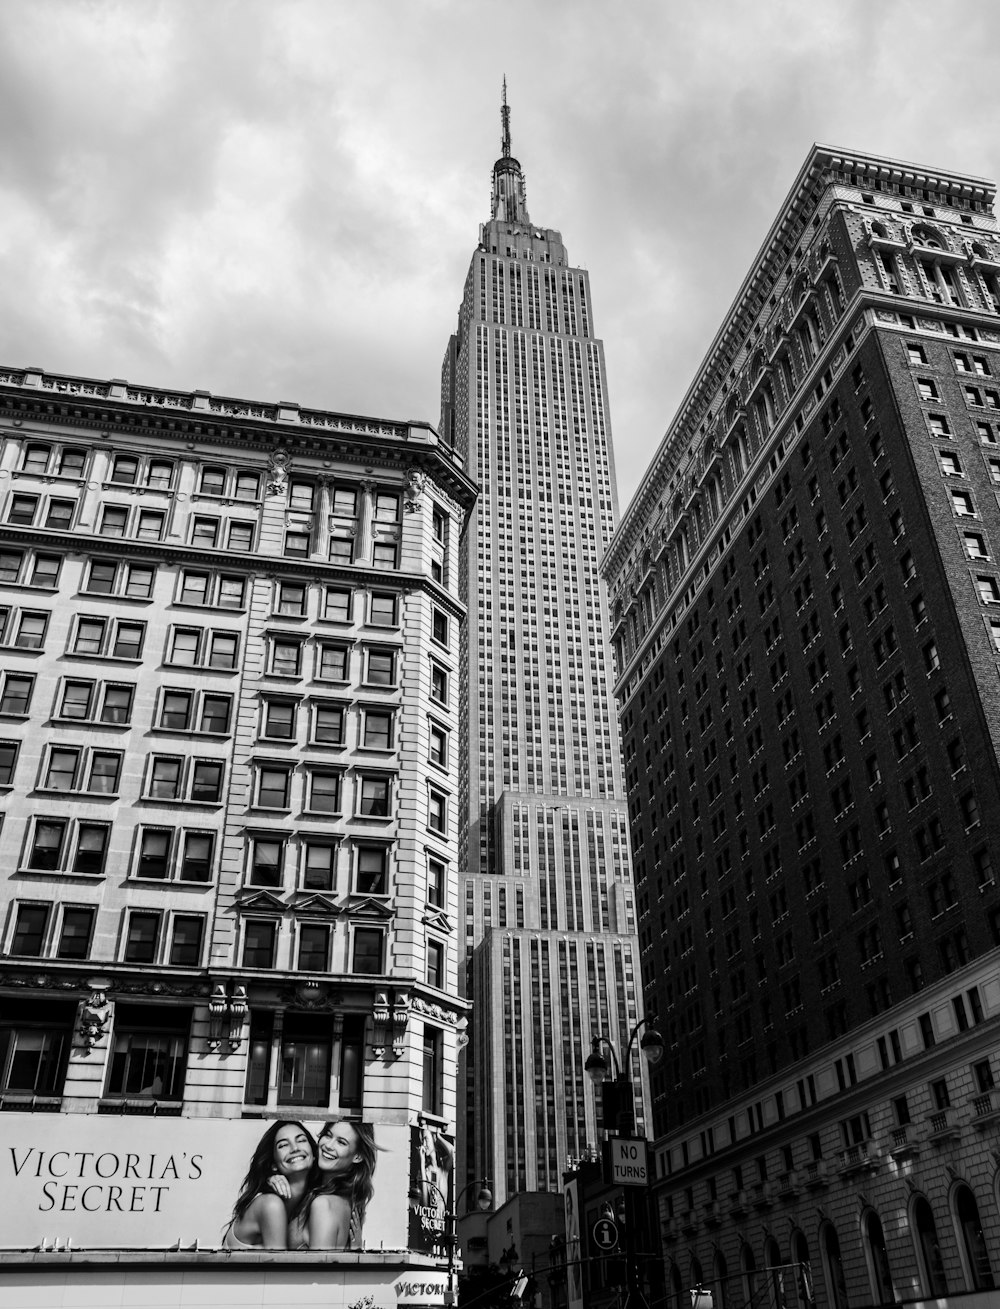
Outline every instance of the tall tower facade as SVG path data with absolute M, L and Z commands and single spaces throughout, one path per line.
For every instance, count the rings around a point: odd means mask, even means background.
M 996 1288 L 1000 1281 L 1000 1197 L 995 1146 L 1000 1115 L 1000 617 L 1000 234 L 992 209 L 995 187 L 975 177 L 814 146 L 654 458 L 605 561 L 612 603 L 646 1000 L 667 1043 L 667 1058 L 652 1076 L 659 1202 L 670 1309 L 687 1303 L 690 1286 L 712 1287 L 717 1305 L 764 1300 L 833 1309 Z
M 469 1176 L 490 1176 L 499 1194 L 558 1187 L 568 1157 L 578 1157 L 598 1138 L 598 1110 L 582 1069 L 594 1035 L 608 1036 L 621 1051 L 639 1015 L 637 938 L 618 729 L 604 645 L 608 605 L 598 566 L 615 525 L 617 506 L 604 352 L 594 332 L 588 274 L 571 266 L 559 232 L 535 225 L 528 216 L 523 171 L 511 152 L 509 112 L 504 94 L 502 152 L 492 171 L 492 218 L 482 227 L 466 281 L 457 330 L 446 351 L 442 383 L 442 423 L 482 490 L 462 546 L 460 592 L 470 612 L 463 637 L 461 729 L 468 767 L 460 797 L 467 989 L 473 1000 L 473 1038 L 460 1081 L 459 1129 Z M 642 1126 L 642 1073 L 633 1070 Z

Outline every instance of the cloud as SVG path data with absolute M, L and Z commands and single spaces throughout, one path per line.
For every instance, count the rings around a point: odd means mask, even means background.
M 1000 8 L 968 5 L 960 30 L 942 21 L 940 5 L 923 0 L 799 0 L 604 3 L 599 0 L 445 0 L 416 4 L 359 5 L 352 0 L 110 1 L 8 0 L 0 9 L 0 114 L 7 130 L 0 160 L 0 272 L 5 290 L 0 360 L 77 373 L 368 412 L 437 419 L 439 365 L 489 199 L 489 170 L 499 148 L 499 81 L 508 75 L 515 151 L 525 167 L 532 218 L 562 230 L 572 258 L 590 270 L 598 331 L 605 338 L 623 503 L 640 476 L 814 139 L 995 176 L 1000 164 L 991 54 L 1000 34 Z M 917 75 L 933 59 L 934 85 L 961 89 L 947 104 Z

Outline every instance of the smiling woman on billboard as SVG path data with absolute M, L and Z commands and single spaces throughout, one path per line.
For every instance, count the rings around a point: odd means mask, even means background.
M 234 1249 L 258 1247 L 287 1250 L 290 1221 L 295 1210 L 306 1197 L 316 1158 L 316 1146 L 312 1136 L 300 1122 L 278 1120 L 267 1129 L 254 1152 L 223 1241 L 225 1248 Z M 287 1194 L 279 1194 L 268 1185 L 272 1175 L 281 1176 Z
M 288 1248 L 318 1250 L 359 1249 L 363 1246 L 362 1232 L 367 1207 L 374 1194 L 372 1179 L 377 1160 L 378 1147 L 371 1124 L 337 1120 L 325 1124 L 318 1138 L 315 1166 L 302 1196 L 288 1208 Z M 270 1188 L 287 1201 L 291 1201 L 291 1187 L 287 1177 L 279 1172 L 267 1180 Z

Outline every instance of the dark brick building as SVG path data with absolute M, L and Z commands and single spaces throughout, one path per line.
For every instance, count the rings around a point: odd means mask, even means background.
M 991 185 L 975 178 L 814 147 L 663 441 L 604 562 L 612 599 L 646 1003 L 669 1048 L 653 1079 L 660 1211 L 672 1305 L 700 1282 L 739 1305 L 770 1279 L 790 1303 L 810 1286 L 819 1302 L 845 1309 L 888 1299 L 992 1288 L 1000 1277 L 999 1143 L 1000 901 L 994 870 L 1000 858 L 1000 248 Z

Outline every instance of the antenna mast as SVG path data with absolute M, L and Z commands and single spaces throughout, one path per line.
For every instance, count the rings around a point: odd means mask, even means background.
M 502 121 L 502 142 L 501 149 L 502 157 L 507 158 L 511 156 L 510 121 L 510 110 L 507 102 L 506 79 L 504 74 L 501 115 Z

